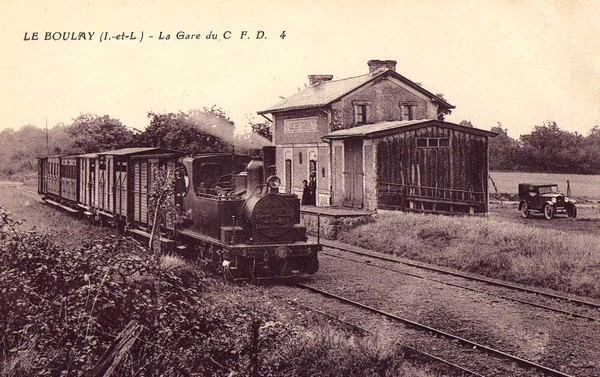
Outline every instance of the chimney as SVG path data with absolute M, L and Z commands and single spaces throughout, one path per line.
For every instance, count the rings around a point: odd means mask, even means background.
M 308 75 L 309 83 L 310 86 L 314 85 L 321 82 L 331 81 L 333 79 L 333 75 Z
M 382 71 L 389 70 L 396 71 L 396 67 L 397 61 L 393 60 L 369 60 L 367 64 L 368 64 L 369 69 L 369 73 L 374 74 L 374 73 L 378 73 Z

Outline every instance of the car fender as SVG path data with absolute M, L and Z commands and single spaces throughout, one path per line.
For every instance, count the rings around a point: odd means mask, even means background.
M 552 206 L 556 206 L 555 203 L 554 203 L 550 200 L 546 201 L 545 201 L 544 205 L 547 205 L 545 204 Z

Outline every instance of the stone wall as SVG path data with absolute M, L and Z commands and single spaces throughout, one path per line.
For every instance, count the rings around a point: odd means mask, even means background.
M 301 213 L 301 222 L 306 228 L 308 236 L 309 235 L 317 237 L 320 228 L 320 237 L 324 239 L 336 240 L 341 232 L 347 231 L 358 226 L 375 221 L 371 215 L 347 217 L 336 217 L 324 215 L 319 216 L 313 213 Z

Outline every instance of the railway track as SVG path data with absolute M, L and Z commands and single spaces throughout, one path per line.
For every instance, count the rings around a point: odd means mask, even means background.
M 461 366 L 448 360 L 410 346 L 404 345 L 401 347 L 406 354 L 411 354 L 417 357 L 442 364 L 459 372 L 466 376 L 483 377 L 484 376 L 467 368 Z M 348 328 L 362 335 L 375 335 L 373 332 L 363 327 L 318 309 L 302 303 L 296 303 L 296 305 L 304 308 L 336 322 L 340 324 L 345 328 Z
M 516 291 L 539 295 L 553 299 L 578 305 L 597 310 L 600 309 L 600 304 L 590 301 L 551 293 L 531 288 L 524 287 L 514 284 L 481 277 L 475 276 L 469 274 L 451 270 L 446 268 L 433 266 L 414 261 L 401 260 L 381 255 L 375 255 L 371 253 L 366 253 L 356 249 L 346 248 L 324 243 L 327 248 L 351 253 L 353 254 L 395 263 L 452 276 L 458 277 L 472 281 L 482 282 L 491 285 L 509 289 Z M 600 319 L 583 316 L 595 321 Z
M 600 322 L 600 318 L 598 318 L 579 313 L 545 305 L 517 298 L 511 297 L 482 290 L 466 286 L 416 274 L 409 272 L 382 266 L 368 263 L 362 261 L 325 252 L 321 252 L 321 255 L 353 262 L 361 264 L 366 264 L 371 267 L 394 272 L 420 279 L 424 279 L 430 281 L 458 288 L 492 296 L 505 300 L 512 301 L 544 309 L 572 317 L 586 319 L 591 321 Z
M 567 377 L 571 375 L 534 362 L 464 338 L 403 317 L 398 316 L 393 314 L 333 293 L 313 286 L 297 282 L 296 286 L 348 305 L 367 311 L 386 318 L 393 321 L 402 323 L 417 330 L 426 332 L 434 336 L 442 337 L 469 347 L 520 365 L 528 370 L 535 369 L 545 375 Z M 456 365 L 457 367 L 472 375 L 480 376 L 482 375 L 467 368 Z M 439 358 L 442 363 L 447 361 L 434 355 L 429 355 L 435 358 Z M 448 361 L 450 364 L 454 363 Z

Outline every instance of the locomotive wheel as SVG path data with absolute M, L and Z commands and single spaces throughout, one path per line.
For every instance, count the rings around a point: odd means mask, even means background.
M 551 205 L 547 204 L 546 204 L 543 209 L 543 211 L 544 215 L 547 220 L 551 220 L 554 217 L 555 213 L 555 207 Z
M 530 213 L 527 202 L 524 202 L 521 207 L 521 211 L 522 215 L 524 218 L 528 218 L 530 217 Z
M 571 218 L 575 219 L 577 215 L 577 209 L 575 205 L 572 204 L 567 207 L 567 214 L 569 218 Z

